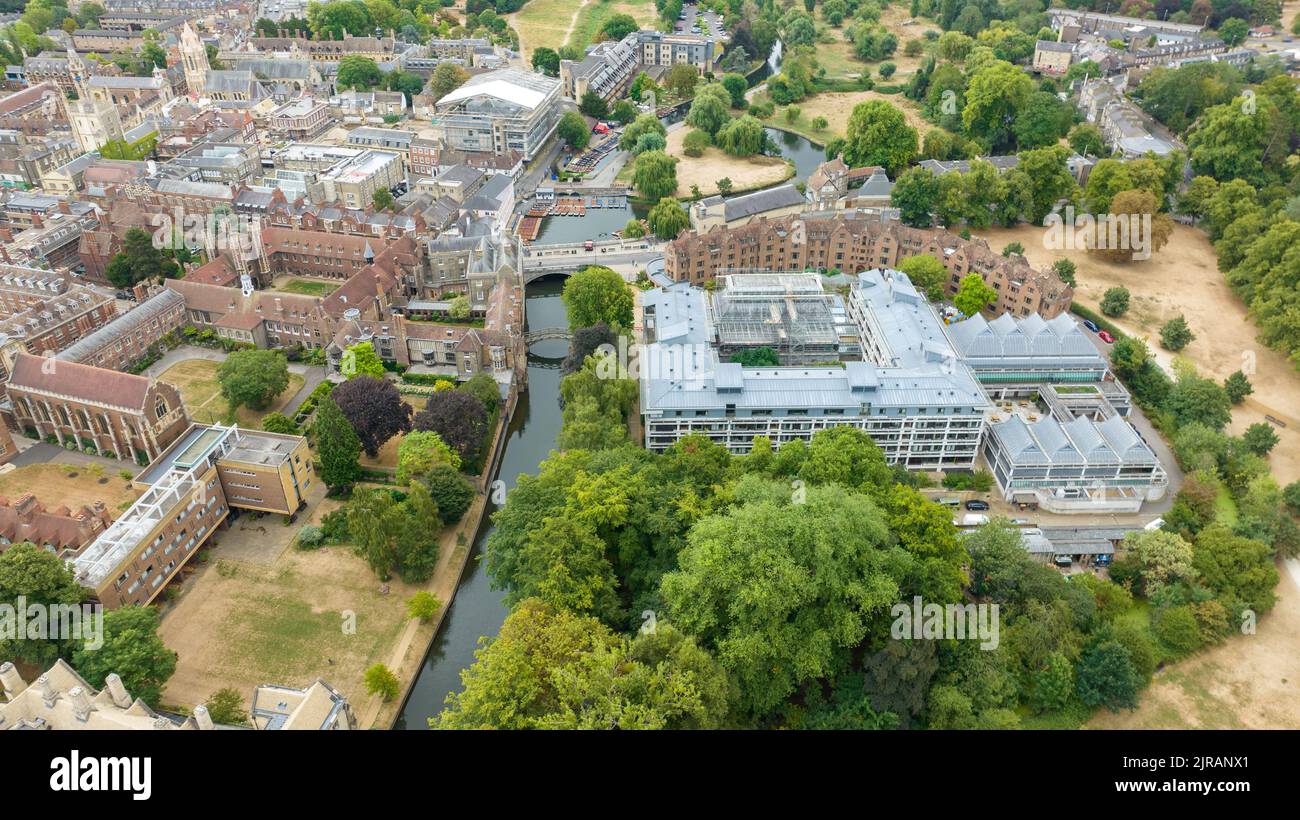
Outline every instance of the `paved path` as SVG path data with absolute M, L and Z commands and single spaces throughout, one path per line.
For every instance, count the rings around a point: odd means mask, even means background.
M 188 360 L 224 361 L 227 355 L 224 351 L 190 345 L 182 345 L 168 352 L 158 361 L 145 370 L 143 374 L 156 379 L 174 365 Z M 291 362 L 287 365 L 290 372 L 304 377 L 304 384 L 280 412 L 291 418 L 314 389 L 326 377 L 326 369 L 321 366 L 310 365 L 299 362 Z

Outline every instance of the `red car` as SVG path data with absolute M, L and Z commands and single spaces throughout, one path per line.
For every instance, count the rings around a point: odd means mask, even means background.
M 1106 331 L 1101 331 L 1096 335 L 1104 342 L 1108 344 L 1113 344 L 1115 341 L 1114 337 Z

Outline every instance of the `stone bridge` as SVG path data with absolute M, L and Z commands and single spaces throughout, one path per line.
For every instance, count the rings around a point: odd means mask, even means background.
M 527 345 L 531 345 L 537 342 L 549 340 L 567 340 L 571 337 L 571 333 L 569 329 L 565 327 L 550 327 L 527 331 L 524 335 L 524 340 Z

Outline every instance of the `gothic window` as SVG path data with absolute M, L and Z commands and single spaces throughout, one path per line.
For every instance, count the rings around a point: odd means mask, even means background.
M 163 397 L 159 396 L 155 406 L 155 412 L 156 418 L 161 419 L 167 414 L 168 410 L 167 403 Z

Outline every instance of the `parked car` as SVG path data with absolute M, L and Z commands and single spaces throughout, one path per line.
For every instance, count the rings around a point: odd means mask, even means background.
M 1091 320 L 1084 319 L 1082 323 L 1087 329 L 1095 333 L 1099 332 L 1100 328 L 1098 324 Z
M 990 509 L 990 505 L 986 502 L 981 500 L 972 500 L 965 502 L 965 509 L 973 511 L 986 511 Z
M 1067 555 L 1056 555 L 1053 560 L 1054 564 L 1059 567 L 1066 568 L 1071 567 L 1073 562 L 1071 556 Z
M 967 514 L 963 516 L 960 526 L 968 527 L 977 526 L 981 526 L 989 522 L 989 516 L 981 514 Z
M 1032 523 L 1029 519 L 1021 518 L 1014 518 L 1009 522 L 1013 525 L 1017 526 L 1021 526 L 1028 525 Z
M 1095 566 L 1100 567 L 1107 567 L 1111 564 L 1113 556 L 1108 554 L 1104 554 L 1102 555 L 1098 555 L 1095 560 Z
M 1100 331 L 1097 335 L 1101 340 L 1107 344 L 1113 344 L 1115 341 L 1114 337 L 1106 331 Z

